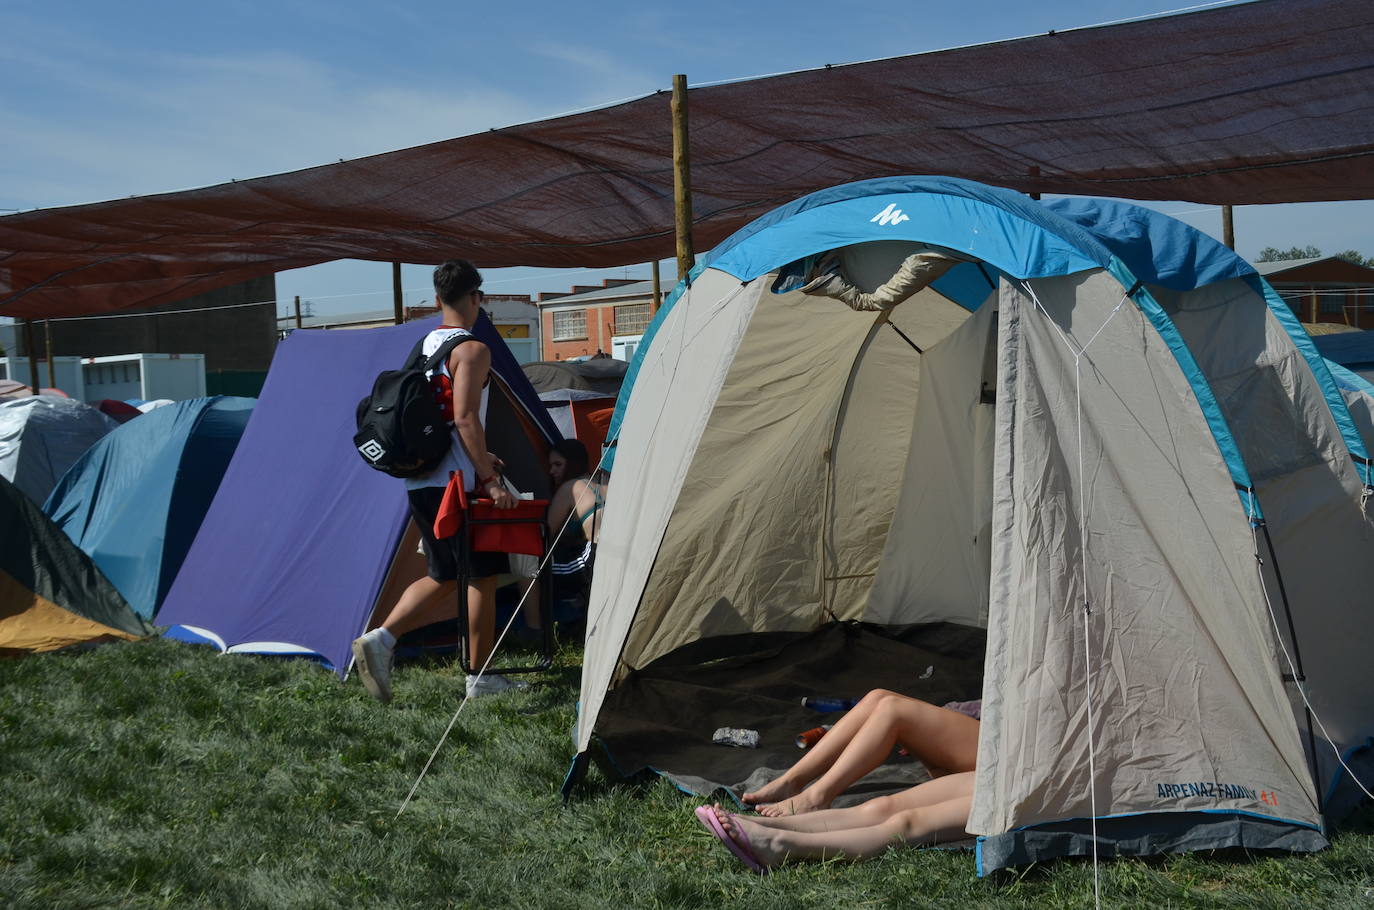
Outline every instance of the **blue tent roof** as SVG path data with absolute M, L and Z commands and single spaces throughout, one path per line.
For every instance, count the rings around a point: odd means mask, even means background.
M 1120 264 L 1139 282 L 1180 291 L 1253 273 L 1255 269 L 1230 250 L 1200 232 L 1158 212 L 1111 200 L 1066 199 L 1041 203 L 1013 191 L 956 178 L 932 176 L 903 176 L 860 181 L 813 193 L 773 210 L 735 233 L 702 258 L 691 277 L 708 268 L 722 270 L 746 282 L 815 253 L 877 240 L 902 240 L 932 244 L 972 255 L 996 270 L 1024 279 L 1059 275 Z M 934 289 L 971 310 L 987 296 L 988 279 L 975 264 L 957 266 L 935 283 Z M 615 440 L 641 363 L 658 328 L 687 285 L 680 281 L 648 327 L 626 376 L 607 437 Z M 614 464 L 614 448 L 603 462 L 608 469 Z
M 1352 370 L 1367 370 L 1374 366 L 1374 331 L 1356 331 L 1314 336 L 1313 342 L 1317 350 L 1326 358 Z
M 200 526 L 251 415 L 255 400 L 246 398 L 214 397 L 188 400 L 157 409 L 120 426 L 97 442 L 64 474 L 44 505 L 44 511 L 99 567 L 141 617 L 152 620 L 171 585 Z

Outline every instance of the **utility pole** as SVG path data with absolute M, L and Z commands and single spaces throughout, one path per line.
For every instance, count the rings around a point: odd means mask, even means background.
M 695 262 L 692 234 L 692 205 L 690 179 L 690 162 L 688 128 L 687 82 L 684 74 L 673 75 L 672 99 L 674 188 L 677 263 L 680 280 L 686 280 Z

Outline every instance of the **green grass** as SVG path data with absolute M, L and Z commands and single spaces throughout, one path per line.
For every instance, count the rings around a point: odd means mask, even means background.
M 232 656 L 163 640 L 0 662 L 0 908 L 172 907 L 746 907 L 753 908 L 846 907 L 1091 907 L 1092 866 L 1068 860 L 986 880 L 976 879 L 970 853 L 897 849 L 872 862 L 797 865 L 760 880 L 750 875 L 694 823 L 690 800 L 662 781 L 643 787 L 611 786 L 592 772 L 580 797 L 564 809 L 557 792 L 570 758 L 580 654 L 570 650 L 528 691 L 471 702 L 406 814 L 395 813 L 450 718 L 463 689 L 460 671 L 447 664 L 399 668 L 396 703 L 384 707 L 310 663 Z M 1332 850 L 1306 857 L 1180 856 L 1153 862 L 1113 861 L 1102 865 L 1104 907 L 1374 907 L 1374 813 L 1367 811 L 1335 836 Z

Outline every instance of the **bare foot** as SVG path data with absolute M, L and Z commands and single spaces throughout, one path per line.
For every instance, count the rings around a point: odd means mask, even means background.
M 764 868 L 770 868 L 786 860 L 787 851 L 775 842 L 781 831 L 769 828 L 754 819 L 718 811 L 717 816 L 723 829 L 736 844 L 746 849 Z
M 746 816 L 751 824 L 766 827 L 780 827 L 780 821 L 767 817 L 755 815 Z M 732 808 L 724 806 L 719 803 L 715 803 L 712 807 L 719 818 L 723 821 L 727 816 L 734 817 L 739 813 L 734 812 Z
M 787 799 L 802 791 L 803 785 L 793 781 L 785 774 L 766 784 L 756 791 L 743 793 L 740 800 L 747 805 L 754 806 L 761 804 L 771 803 Z
M 829 808 L 833 800 L 824 798 L 812 788 L 807 788 L 792 797 L 765 805 L 757 806 L 756 811 L 761 815 L 767 817 L 779 817 L 800 814 Z

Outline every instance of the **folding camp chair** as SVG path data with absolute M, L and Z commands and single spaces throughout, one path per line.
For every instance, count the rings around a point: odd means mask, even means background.
M 451 480 L 434 530 L 439 537 L 442 523 L 445 537 L 455 532 L 459 539 L 460 564 L 466 569 L 474 551 L 529 555 L 540 559 L 540 569 L 535 580 L 540 586 L 539 610 L 542 628 L 539 663 L 527 667 L 500 667 L 501 674 L 529 673 L 547 669 L 552 664 L 554 640 L 551 601 L 551 575 L 544 557 L 549 545 L 545 520 L 549 500 L 517 500 L 513 509 L 497 509 L 491 499 L 467 500 L 462 474 L 458 472 Z M 457 584 L 460 664 L 466 673 L 476 672 L 469 659 L 468 576 L 464 570 L 458 575 Z M 454 529 L 455 506 L 462 525 Z

